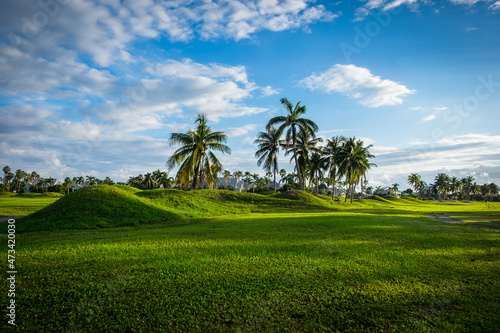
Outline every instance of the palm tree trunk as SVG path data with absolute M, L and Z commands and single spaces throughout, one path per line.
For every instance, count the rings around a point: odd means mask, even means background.
M 302 182 L 302 177 L 300 168 L 297 157 L 296 150 L 296 131 L 294 125 L 292 128 L 292 132 L 293 150 L 296 168 L 297 173 L 299 182 L 299 188 L 302 190 L 304 190 Z
M 274 192 L 276 192 L 276 176 L 277 167 L 276 163 L 277 165 L 276 161 L 277 162 L 275 159 L 274 164 L 275 164 L 274 167 Z

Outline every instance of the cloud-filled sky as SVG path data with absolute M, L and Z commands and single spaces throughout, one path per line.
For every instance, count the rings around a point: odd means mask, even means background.
M 220 158 L 226 169 L 264 173 L 256 166 L 254 138 L 272 116 L 286 113 L 278 101 L 283 97 L 307 106 L 307 117 L 319 124 L 319 136 L 326 138 L 337 135 L 354 136 L 373 146 L 377 167 L 368 174 L 370 185 L 377 186 L 398 183 L 405 189 L 407 174 L 417 172 L 429 183 L 439 171 L 458 176 L 473 175 L 478 183 L 500 181 L 500 1 L 488 0 L 393 0 L 321 1 L 298 0 L 196 1 L 43 0 L 39 1 L 17 0 L 4 2 L 0 17 L 0 165 L 59 178 L 89 175 L 125 182 L 130 176 L 165 168 L 165 162 L 177 147 L 168 145 L 169 133 L 189 131 L 198 112 L 207 113 L 212 128 L 225 131 L 233 155 Z M 287 158 L 280 156 L 280 168 L 293 169 Z

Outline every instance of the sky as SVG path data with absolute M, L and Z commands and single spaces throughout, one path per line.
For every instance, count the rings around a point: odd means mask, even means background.
M 407 175 L 418 172 L 429 184 L 440 171 L 459 178 L 472 175 L 479 184 L 500 181 L 500 0 L 385 0 L 331 1 L 287 0 L 212 1 L 26 0 L 6 0 L 0 13 L 0 165 L 57 178 L 91 175 L 102 179 L 108 176 L 117 181 L 158 169 L 166 171 L 165 162 L 178 147 L 169 145 L 170 133 L 190 130 L 198 113 L 207 113 L 210 126 L 227 134 L 232 155 L 219 155 L 225 169 L 265 174 L 256 164 L 254 139 L 271 117 L 287 113 L 280 103 L 282 96 L 307 107 L 305 116 L 320 125 L 317 135 L 325 139 L 339 135 L 356 137 L 371 145 L 377 166 L 367 173 L 369 184 L 375 187 L 398 183 L 402 189 L 407 188 Z M 294 170 L 288 158 L 280 154 L 279 169 Z

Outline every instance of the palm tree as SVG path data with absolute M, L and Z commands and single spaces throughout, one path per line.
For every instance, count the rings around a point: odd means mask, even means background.
M 449 184 L 449 188 L 451 192 L 452 196 L 457 196 L 458 189 L 459 189 L 461 184 L 460 180 L 456 177 L 454 176 L 450 179 Z
M 259 175 L 258 174 L 254 174 L 252 175 L 253 181 L 253 183 L 252 192 L 255 193 L 255 187 L 257 186 L 260 179 Z
M 500 189 L 498 185 L 494 183 L 491 183 L 487 186 L 489 186 L 489 189 L 490 201 L 493 201 L 493 196 L 497 196 L 500 190 Z
M 167 164 L 170 169 L 178 165 L 180 165 L 176 178 L 180 185 L 186 187 L 191 183 L 192 189 L 196 189 L 203 184 L 203 180 L 209 183 L 214 181 L 214 177 L 212 165 L 217 165 L 221 171 L 223 166 L 213 152 L 214 151 L 230 154 L 232 150 L 224 144 L 228 137 L 222 132 L 213 132 L 207 124 L 207 119 L 205 114 L 198 114 L 195 122 L 197 128 L 186 133 L 172 133 L 170 139 L 170 145 L 178 144 L 183 145 L 168 159 Z
M 446 196 L 449 189 L 450 177 L 447 175 L 443 173 L 439 173 L 435 178 L 435 183 L 438 189 L 439 193 L 441 193 L 443 197 L 443 200 L 446 200 Z
M 490 188 L 488 184 L 484 183 L 486 184 L 481 185 L 480 188 L 481 195 L 483 196 L 483 201 L 485 202 L 487 201 L 487 197 L 490 192 Z
M 31 185 L 33 185 L 35 188 L 36 191 L 38 187 L 38 180 L 40 179 L 40 175 L 37 172 L 33 171 L 32 170 L 31 177 L 31 181 L 30 179 Z
M 309 164 L 310 179 L 313 180 L 314 178 L 315 188 L 315 192 L 317 196 L 319 193 L 319 189 L 318 180 L 322 178 L 323 176 L 323 170 L 327 168 L 327 164 L 328 160 L 319 153 L 315 152 L 311 155 L 310 159 Z
M 228 182 L 232 174 L 229 170 L 224 170 L 223 172 L 223 176 L 225 181 L 225 185 L 226 187 L 228 186 Z
M 468 176 L 468 177 L 462 179 L 461 181 L 463 185 L 462 188 L 467 198 L 467 201 L 470 201 L 470 195 L 473 190 L 473 183 L 474 179 L 472 176 Z
M 256 153 L 255 152 L 255 157 L 258 158 L 257 164 L 259 167 L 263 165 L 263 169 L 268 172 L 272 172 L 274 175 L 274 190 L 276 193 L 276 176 L 278 168 L 278 161 L 277 156 L 279 153 L 279 148 L 284 144 L 280 139 L 280 133 L 278 133 L 274 127 L 268 127 L 266 132 L 258 132 L 257 139 L 253 142 L 258 145 L 258 149 Z
M 345 201 L 346 203 L 348 192 L 351 196 L 351 203 L 352 203 L 356 184 L 361 180 L 366 173 L 372 166 L 377 166 L 374 164 L 369 162 L 369 159 L 376 157 L 370 153 L 368 149 L 372 148 L 372 144 L 365 147 L 363 141 L 355 139 L 353 136 L 345 141 L 339 153 L 339 173 L 345 176 L 348 186 L 348 191 L 346 191 Z
M 305 186 L 307 174 L 310 164 L 310 156 L 315 153 L 321 154 L 321 149 L 315 146 L 319 143 L 323 141 L 322 138 L 315 138 L 314 135 L 310 135 L 307 129 L 298 133 L 295 152 L 290 161 L 291 162 L 295 157 L 298 162 L 299 169 L 296 170 L 302 177 Z M 285 154 L 286 157 L 292 151 L 288 150 Z
M 318 126 L 311 120 L 301 117 L 306 111 L 306 106 L 301 106 L 299 101 L 295 106 L 285 97 L 280 100 L 280 102 L 286 109 L 289 115 L 285 116 L 277 116 L 270 119 L 267 125 L 268 129 L 276 125 L 280 125 L 277 129 L 278 136 L 281 137 L 282 133 L 286 130 L 286 136 L 287 148 L 290 149 L 289 145 L 291 140 L 293 155 L 295 160 L 295 164 L 299 179 L 299 186 L 303 191 L 304 187 L 304 183 L 301 175 L 299 171 L 300 170 L 299 166 L 298 157 L 296 153 L 297 140 L 299 132 L 308 132 L 313 134 L 318 131 Z
M 72 183 L 72 181 L 70 177 L 66 177 L 64 182 L 63 185 L 65 188 L 66 186 L 67 194 L 69 194 L 69 190 Z
M 413 186 L 413 187 L 415 191 L 416 192 L 420 191 L 420 194 L 423 196 L 421 189 L 423 182 L 420 175 L 416 173 L 413 173 L 408 176 L 408 184 Z
M 238 187 L 238 183 L 240 182 L 240 178 L 243 176 L 243 172 L 241 171 L 235 171 L 233 174 L 234 177 L 236 178 L 235 189 Z
M 9 182 L 10 181 L 9 177 L 9 173 L 11 173 L 11 168 L 9 166 L 5 166 L 3 169 L 4 175 L 4 185 L 8 186 L 7 187 L 7 190 L 10 191 L 10 187 Z
M 281 169 L 279 172 L 280 178 L 281 176 L 279 183 L 283 182 L 287 174 L 287 171 L 285 169 Z
M 151 189 L 152 187 L 153 182 L 153 178 L 152 174 L 148 172 L 144 176 L 144 184 L 148 187 L 146 188 Z
M 17 193 L 20 193 L 20 190 L 21 182 L 26 175 L 26 172 L 20 169 L 18 169 L 17 171 L 16 169 L 15 177 L 16 183 Z
M 398 191 L 399 184 L 395 183 L 393 184 L 392 185 L 391 190 L 395 192 L 394 193 Z

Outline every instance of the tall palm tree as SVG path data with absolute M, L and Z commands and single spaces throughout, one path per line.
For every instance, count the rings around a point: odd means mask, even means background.
M 70 177 L 66 177 L 64 181 L 63 186 L 66 187 L 67 193 L 68 194 L 69 194 L 69 190 L 72 183 L 72 181 Z
M 417 192 L 418 192 L 423 195 L 422 191 L 418 191 L 421 189 L 423 181 L 422 180 L 420 175 L 416 173 L 413 173 L 408 176 L 408 184 L 413 186 L 416 193 Z
M 10 191 L 10 187 L 9 182 L 10 181 L 8 176 L 11 171 L 11 168 L 9 166 L 5 166 L 3 169 L 4 175 L 4 179 L 3 181 L 6 186 L 8 191 Z
M 224 185 L 227 187 L 228 186 L 228 182 L 232 174 L 231 171 L 227 170 L 224 170 L 223 173 L 223 175 L 225 183 Z
M 435 178 L 435 183 L 437 186 L 438 190 L 442 195 L 443 200 L 446 200 L 447 193 L 449 189 L 450 177 L 447 175 L 443 173 L 439 173 Z
M 296 145 L 296 149 L 290 161 L 290 162 L 296 157 L 298 162 L 298 166 L 297 173 L 301 175 L 304 183 L 307 176 L 308 170 L 310 166 L 310 157 L 315 153 L 321 154 L 321 149 L 317 147 L 317 144 L 323 141 L 322 138 L 317 138 L 310 134 L 307 129 L 298 133 Z M 286 157 L 290 152 L 294 152 L 289 150 L 285 154 Z
M 398 191 L 398 187 L 401 186 L 397 183 L 393 183 L 395 184 L 392 184 L 391 190 L 395 192 L 394 193 Z
M 345 142 L 339 154 L 340 165 L 339 170 L 340 174 L 345 176 L 348 184 L 348 191 L 346 192 L 345 201 L 346 203 L 348 192 L 351 196 L 351 204 L 353 201 L 353 197 L 355 189 L 355 185 L 360 181 L 365 174 L 372 166 L 377 166 L 374 164 L 369 162 L 369 159 L 376 157 L 370 153 L 368 149 L 372 148 L 372 144 L 365 147 L 363 141 L 354 139 L 356 137 L 352 137 Z
M 500 189 L 498 185 L 494 183 L 491 183 L 487 186 L 489 186 L 489 189 L 490 201 L 493 201 L 493 196 L 497 196 L 500 190 Z
M 323 155 L 318 152 L 314 152 L 311 156 L 309 162 L 309 171 L 310 175 L 309 176 L 312 181 L 314 178 L 315 188 L 315 194 L 318 195 L 319 193 L 319 186 L 318 182 L 320 178 L 321 180 L 323 176 L 323 170 L 326 169 L 327 165 L 327 160 Z
M 332 187 L 332 200 L 334 199 L 334 195 L 336 186 L 336 182 L 339 175 L 338 170 L 340 161 L 339 158 L 339 154 L 342 148 L 343 144 L 346 140 L 346 138 L 342 136 L 337 136 L 327 140 L 326 146 L 323 149 L 323 153 L 326 159 L 327 166 L 327 176 Z
M 452 196 L 457 196 L 458 191 L 460 187 L 461 183 L 459 179 L 457 177 L 453 176 L 450 180 L 449 182 L 449 186 Z
M 462 189 L 467 198 L 467 201 L 470 201 L 470 195 L 473 190 L 473 185 L 474 177 L 470 176 L 461 179 L 462 185 L 463 183 Z
M 217 165 L 221 171 L 223 166 L 213 152 L 214 151 L 230 154 L 232 150 L 224 144 L 228 137 L 222 132 L 213 132 L 207 124 L 207 119 L 205 114 L 198 114 L 195 123 L 198 127 L 185 133 L 172 133 L 170 139 L 170 145 L 178 144 L 183 145 L 167 160 L 167 165 L 170 169 L 178 165 L 180 167 L 177 173 L 177 181 L 183 186 L 187 187 L 191 182 L 192 189 L 196 189 L 203 184 L 203 180 L 209 183 L 214 181 L 214 175 L 212 165 Z
M 17 171 L 16 169 L 15 177 L 16 183 L 17 193 L 21 193 L 20 192 L 21 181 L 25 178 L 26 174 L 26 172 L 20 169 L 18 169 Z
M 284 116 L 277 116 L 270 119 L 267 125 L 268 129 L 276 125 L 280 125 L 277 129 L 278 134 L 281 138 L 282 133 L 286 131 L 286 136 L 287 148 L 292 150 L 295 161 L 295 164 L 299 179 L 299 185 L 300 189 L 304 190 L 304 182 L 302 176 L 299 171 L 300 169 L 298 159 L 296 152 L 297 140 L 299 132 L 308 132 L 313 134 L 318 131 L 318 126 L 311 120 L 301 117 L 306 111 L 306 106 L 301 106 L 299 101 L 295 106 L 285 97 L 280 100 L 282 105 L 286 108 L 288 115 Z M 291 148 L 290 145 L 290 140 L 291 142 Z
M 282 140 L 280 140 L 280 133 L 273 127 L 268 127 L 266 132 L 258 132 L 257 139 L 253 142 L 258 145 L 258 149 L 255 154 L 255 157 L 258 158 L 257 164 L 260 168 L 261 165 L 265 171 L 274 173 L 274 190 L 276 193 L 276 176 L 278 168 L 278 159 L 279 149 L 283 144 Z
M 239 181 L 240 183 L 240 179 L 243 175 L 243 172 L 241 171 L 235 171 L 233 174 L 233 175 L 236 179 L 235 188 L 239 187 L 238 186 Z

